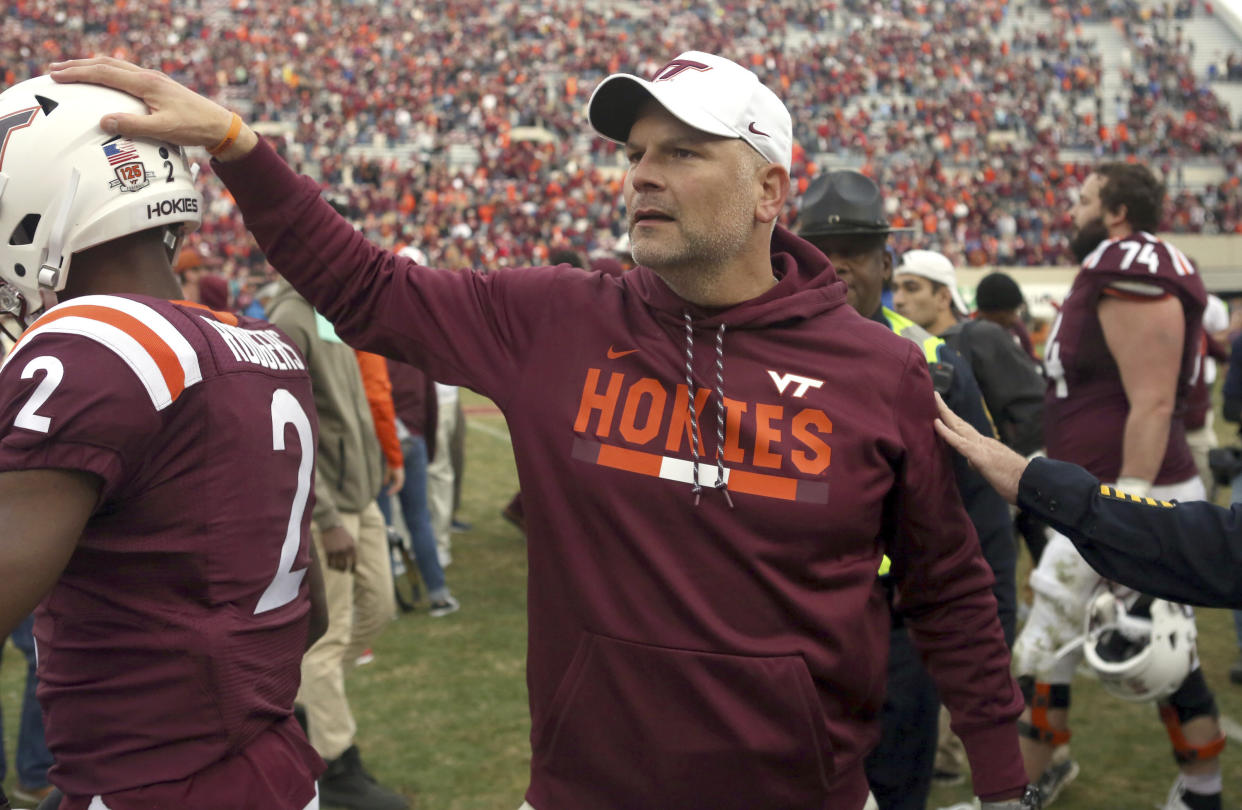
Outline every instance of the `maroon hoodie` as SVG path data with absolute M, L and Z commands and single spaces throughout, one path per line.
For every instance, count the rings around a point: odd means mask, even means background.
M 877 740 L 891 617 L 877 573 L 885 552 L 891 557 L 898 604 L 969 752 L 977 792 L 985 798 L 1019 793 L 1025 782 L 1014 721 L 1022 708 L 990 589 L 992 577 L 958 497 L 946 450 L 932 429 L 935 410 L 926 362 L 916 344 L 856 314 L 822 253 L 781 228 L 773 235 L 772 264 L 779 282 L 762 296 L 722 311 L 706 312 L 679 298 L 646 267 L 616 277 L 565 267 L 459 274 L 424 268 L 370 244 L 323 202 L 315 182 L 295 175 L 264 142 L 242 161 L 217 166 L 267 257 L 354 346 L 412 362 L 442 382 L 465 385 L 493 399 L 509 421 L 526 510 L 529 547 L 528 684 L 532 723 L 532 780 L 526 798 L 538 810 L 610 810 L 657 807 L 684 810 L 849 810 L 862 806 L 867 792 L 861 761 Z M 690 353 L 701 463 L 696 495 L 686 374 Z M 715 488 L 718 447 L 728 487 Z

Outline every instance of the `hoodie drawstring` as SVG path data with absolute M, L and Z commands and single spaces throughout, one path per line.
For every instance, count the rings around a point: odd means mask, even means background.
M 693 484 L 692 491 L 695 495 L 695 505 L 699 505 L 702 489 L 699 476 L 700 449 L 699 444 L 699 432 L 695 405 L 696 397 L 696 389 L 693 379 L 693 334 L 692 319 L 689 311 L 683 311 L 686 330 L 686 379 L 688 390 L 688 407 L 691 426 L 691 449 L 693 457 Z M 723 386 L 723 340 L 726 327 L 721 322 L 716 334 L 716 384 L 717 412 L 717 441 L 715 457 L 717 472 L 714 488 L 723 494 L 731 509 L 734 505 L 727 488 L 723 458 L 725 416 Z

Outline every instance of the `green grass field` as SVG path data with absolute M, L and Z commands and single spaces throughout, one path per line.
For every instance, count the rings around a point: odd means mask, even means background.
M 525 544 L 518 532 L 498 516 L 517 484 L 504 423 L 498 415 L 472 412 L 462 518 L 474 525 L 470 532 L 455 535 L 449 583 L 462 603 L 460 613 L 434 620 L 423 609 L 393 622 L 374 647 L 376 661 L 350 675 L 349 688 L 359 727 L 358 743 L 368 765 L 381 781 L 417 799 L 420 810 L 517 810 L 525 787 L 529 757 L 524 660 L 525 638 Z M 1082 765 L 1082 774 L 1054 805 L 1065 810 L 1146 810 L 1160 805 L 1175 774 L 1165 733 L 1152 707 L 1125 704 L 1102 693 L 1095 683 L 1083 677 L 1075 683 L 1072 750 Z M 1199 634 L 1204 667 L 1226 715 L 1242 722 L 1242 687 L 1230 686 L 1225 672 L 1237 654 L 1230 615 L 1222 611 L 1200 611 Z M 11 762 L 7 786 L 13 785 L 12 756 L 24 661 L 10 645 L 0 672 L 0 701 L 6 718 L 5 739 Z M 1230 747 L 1223 756 L 1227 808 L 1242 808 L 1242 748 Z M 969 786 L 934 791 L 929 809 L 968 799 Z M 468 406 L 486 403 L 465 391 Z

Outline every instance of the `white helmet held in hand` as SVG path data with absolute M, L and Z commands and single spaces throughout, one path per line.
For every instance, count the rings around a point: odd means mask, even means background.
M 142 100 L 112 89 L 86 84 L 59 84 L 45 76 L 18 83 L 0 94 L 0 311 L 25 321 L 41 307 L 41 291 L 56 292 L 65 287 L 73 254 L 108 241 L 157 227 L 167 229 L 165 242 L 174 257 L 183 235 L 197 228 L 201 220 L 201 198 L 194 186 L 192 173 L 180 146 L 107 134 L 98 123 L 107 113 L 146 113 Z
M 1194 668 L 1196 632 L 1192 610 L 1187 606 L 1136 594 L 1134 599 L 1128 600 L 1117 594 L 1108 583 L 1101 583 L 1088 603 L 1084 652 L 1087 663 L 1098 676 L 1105 690 L 1128 702 L 1144 702 L 1160 700 L 1174 693 Z

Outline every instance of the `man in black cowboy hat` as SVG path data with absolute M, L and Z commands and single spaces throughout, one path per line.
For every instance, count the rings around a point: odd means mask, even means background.
M 802 200 L 797 233 L 828 255 L 838 275 L 847 285 L 847 300 L 861 315 L 874 318 L 881 308 L 882 294 L 892 275 L 893 259 L 887 248 L 888 234 L 908 230 L 891 228 L 884 214 L 883 198 L 878 187 L 870 178 L 854 170 L 840 170 L 821 175 L 811 183 Z
M 847 287 L 847 300 L 859 313 L 920 344 L 928 361 L 936 388 L 953 409 L 985 436 L 995 435 L 979 389 L 968 364 L 939 338 L 882 304 L 882 294 L 893 274 L 893 259 L 887 244 L 891 228 L 884 214 L 883 196 L 875 182 L 857 171 L 843 170 L 820 175 L 810 186 L 802 199 L 797 228 L 798 234 L 824 252 Z M 867 778 L 881 810 L 924 810 L 932 780 L 938 730 L 939 699 L 930 678 L 916 654 L 899 611 L 894 611 L 882 740 L 866 761 Z M 1013 644 L 1016 600 L 1015 583 L 1016 550 L 1006 504 L 978 473 L 958 457 L 953 464 L 959 492 L 995 577 L 994 592 L 1007 643 Z

